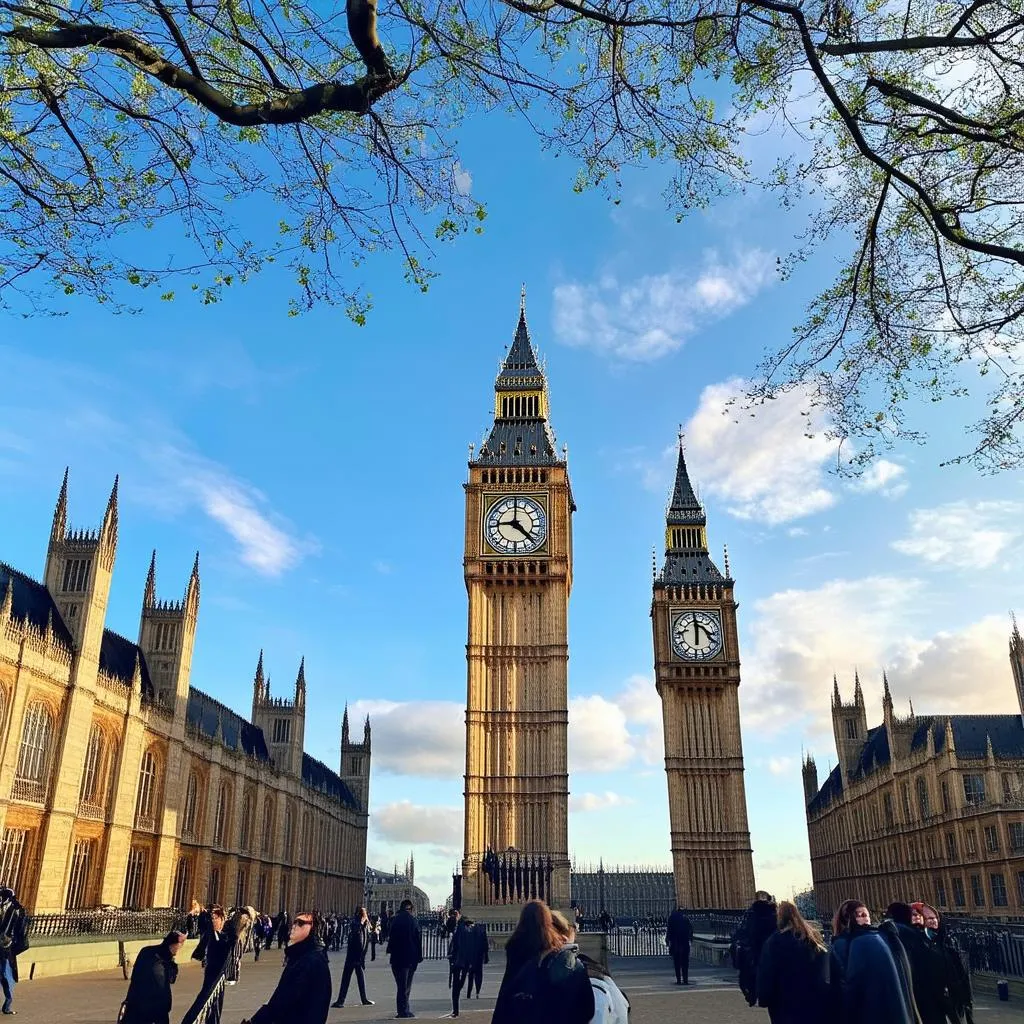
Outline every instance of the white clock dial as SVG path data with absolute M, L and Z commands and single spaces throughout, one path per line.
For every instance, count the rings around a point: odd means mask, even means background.
M 547 538 L 547 518 L 543 506 L 533 499 L 525 496 L 506 496 L 495 501 L 487 511 L 484 522 L 485 541 L 496 551 L 505 554 L 528 554 L 537 550 Z
M 717 655 L 722 650 L 722 626 L 718 613 L 709 611 L 684 611 L 679 613 L 672 619 L 670 631 L 673 649 L 679 657 L 688 660 L 707 660 Z

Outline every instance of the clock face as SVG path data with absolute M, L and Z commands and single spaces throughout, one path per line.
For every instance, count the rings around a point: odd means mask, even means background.
M 507 496 L 497 500 L 487 511 L 484 522 L 484 534 L 487 542 L 495 551 L 505 554 L 528 554 L 537 550 L 547 538 L 547 519 L 545 510 L 536 500 L 523 496 Z
M 671 624 L 671 640 L 674 652 L 681 658 L 688 660 L 707 660 L 717 655 L 722 650 L 722 629 L 720 617 L 716 612 L 704 611 L 682 611 L 674 617 Z

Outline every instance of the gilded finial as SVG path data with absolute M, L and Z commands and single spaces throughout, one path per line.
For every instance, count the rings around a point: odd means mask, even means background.
M 731 572 L 729 556 L 727 544 L 723 546 L 724 554 L 724 566 L 726 578 L 731 578 Z
M 521 287 L 520 312 L 521 316 L 525 318 L 526 290 L 526 286 L 524 281 Z
M 678 446 L 680 451 L 685 451 L 685 434 L 682 423 L 679 423 L 677 435 L 678 441 Z

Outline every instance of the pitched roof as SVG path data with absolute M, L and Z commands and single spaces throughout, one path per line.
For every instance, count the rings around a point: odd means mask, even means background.
M 246 720 L 220 702 L 194 687 L 190 687 L 186 716 L 186 721 L 207 737 L 214 738 L 219 731 L 222 744 L 229 750 L 239 751 L 260 761 L 267 762 L 271 760 L 262 729 Z
M 42 632 L 46 630 L 48 620 L 52 621 L 52 627 L 55 637 L 72 652 L 75 648 L 73 639 L 63 619 L 57 606 L 45 585 L 4 563 L 0 562 L 0 601 L 2 601 L 10 581 L 12 589 L 12 613 L 14 618 L 31 624 Z
M 149 698 L 154 697 L 155 693 L 144 654 L 137 644 L 106 628 L 102 637 L 99 661 L 99 669 L 131 686 L 134 680 L 136 658 L 140 666 L 142 696 Z
M 949 716 L 952 726 L 954 746 L 957 757 L 968 759 L 986 757 L 989 737 L 996 758 L 1024 758 L 1024 725 L 1019 714 L 994 714 L 990 715 L 957 715 Z M 936 753 L 945 750 L 945 717 L 929 716 L 920 723 L 912 739 L 911 750 L 918 750 L 926 745 L 928 733 L 931 729 Z
M 879 768 L 888 765 L 891 759 L 891 754 L 887 729 L 883 725 L 869 729 L 867 737 L 860 751 L 857 762 L 852 774 L 854 778 L 862 778 L 870 775 Z
M 697 497 L 689 477 L 682 443 L 678 451 L 677 465 L 674 485 L 667 514 L 667 523 L 672 524 L 689 524 L 706 525 L 706 516 L 703 508 Z
M 354 809 L 360 809 L 359 804 L 351 790 L 341 778 L 324 764 L 307 754 L 303 752 L 302 767 L 302 778 L 307 785 Z
M 725 577 L 712 560 L 708 552 L 695 550 L 676 551 L 666 554 L 664 564 L 658 580 L 666 584 L 709 583 L 723 581 Z
M 812 799 L 808 805 L 808 810 L 812 813 L 816 813 L 822 810 L 841 796 L 844 788 L 840 766 L 836 765 L 830 773 L 816 795 Z
M 670 549 L 666 554 L 664 564 L 658 579 L 659 583 L 678 585 L 689 583 L 714 583 L 723 581 L 727 578 L 718 568 L 707 551 L 702 548 Z M 706 525 L 706 514 L 696 495 L 688 474 L 683 448 L 680 442 L 678 453 L 675 480 L 666 515 L 666 526 L 689 526 L 702 527 Z

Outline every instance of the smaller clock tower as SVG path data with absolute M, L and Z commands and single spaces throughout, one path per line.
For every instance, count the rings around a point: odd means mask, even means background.
M 688 909 L 737 909 L 747 906 L 754 895 L 754 876 L 746 806 L 738 697 L 740 666 L 734 585 L 726 562 L 724 574 L 708 555 L 705 513 L 691 485 L 680 438 L 676 476 L 667 514 L 664 563 L 653 584 L 652 615 L 656 687 L 662 700 L 672 853 L 677 900 Z

